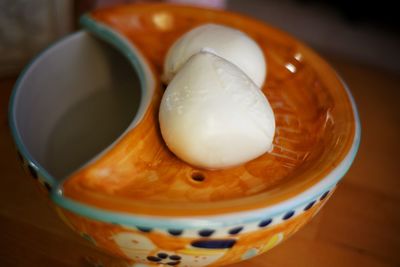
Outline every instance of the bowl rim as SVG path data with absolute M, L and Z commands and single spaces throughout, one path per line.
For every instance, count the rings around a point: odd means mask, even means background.
M 247 223 L 264 219 L 266 216 L 273 217 L 299 206 L 309 203 L 325 192 L 333 188 L 349 169 L 355 157 L 359 147 L 361 135 L 361 125 L 355 102 L 348 87 L 336 72 L 330 67 L 340 81 L 349 101 L 353 114 L 354 135 L 347 152 L 338 165 L 317 182 L 302 192 L 282 201 L 268 205 L 259 206 L 252 209 L 237 211 L 226 212 L 219 214 L 197 214 L 186 216 L 145 214 L 108 210 L 79 202 L 64 196 L 61 187 L 62 181 L 57 182 L 30 154 L 24 145 L 16 127 L 15 108 L 15 102 L 21 83 L 31 68 L 46 53 L 69 38 L 83 34 L 83 31 L 79 31 L 63 38 L 51 45 L 37 56 L 24 68 L 16 82 L 10 99 L 9 112 L 9 123 L 13 138 L 18 150 L 27 161 L 29 165 L 37 171 L 40 177 L 44 180 L 53 188 L 49 195 L 52 201 L 59 206 L 70 211 L 93 219 L 112 223 L 117 222 L 126 225 L 137 226 L 137 225 L 166 228 L 176 227 L 185 228 L 194 228 L 208 226 L 220 227 L 239 223 Z M 90 32 L 96 32 L 97 36 L 115 46 L 130 61 L 139 76 L 141 66 L 137 64 L 137 56 L 132 52 L 126 39 L 109 27 L 92 19 L 90 15 L 86 15 L 80 20 Z M 204 8 L 181 6 L 175 6 L 168 4 L 145 4 L 145 6 L 184 8 L 210 11 Z M 256 21 L 255 19 L 231 12 L 214 10 L 211 12 L 220 12 Z M 280 33 L 286 34 L 279 30 Z

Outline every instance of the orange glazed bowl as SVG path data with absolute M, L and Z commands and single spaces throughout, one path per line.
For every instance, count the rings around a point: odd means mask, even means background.
M 331 196 L 337 184 L 349 168 L 356 154 L 360 139 L 360 126 L 355 104 L 346 86 L 331 67 L 311 49 L 287 34 L 253 19 L 235 13 L 191 7 L 159 4 L 121 6 L 95 11 L 82 17 L 82 24 L 86 30 L 74 34 L 60 41 L 45 51 L 26 69 L 17 82 L 10 102 L 10 125 L 17 148 L 25 167 L 38 182 L 54 204 L 56 211 L 68 225 L 96 246 L 120 258 L 128 266 L 221 266 L 248 259 L 265 252 L 289 237 L 311 219 Z M 262 90 L 269 100 L 275 114 L 276 128 L 273 151 L 242 165 L 228 169 L 215 171 L 198 169 L 178 159 L 168 150 L 161 137 L 158 122 L 158 109 L 164 88 L 160 80 L 165 55 L 172 43 L 184 33 L 199 25 L 210 22 L 230 26 L 246 33 L 257 42 L 262 49 L 267 63 L 268 75 Z

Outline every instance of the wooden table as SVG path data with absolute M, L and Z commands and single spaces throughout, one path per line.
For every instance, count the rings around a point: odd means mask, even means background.
M 322 266 L 326 267 L 333 266 L 400 266 L 400 177 L 400 87 L 400 77 L 368 67 L 334 59 L 330 59 L 351 89 L 358 105 L 362 123 L 362 140 L 360 149 L 354 164 L 334 195 L 314 220 L 287 241 L 265 254 L 249 261 L 231 266 Z M 0 238 L 0 266 L 29 266 L 33 267 L 76 266 L 90 266 L 84 259 L 84 255 L 95 256 L 105 259 L 110 257 L 99 252 L 86 243 L 62 223 L 33 185 L 33 181 L 25 176 L 17 161 L 8 127 L 7 112 L 10 91 L 15 79 L 11 78 L 0 80 Z

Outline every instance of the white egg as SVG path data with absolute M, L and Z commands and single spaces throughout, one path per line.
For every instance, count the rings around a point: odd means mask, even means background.
M 255 84 L 259 87 L 263 86 L 266 76 L 266 64 L 263 52 L 256 42 L 243 32 L 229 27 L 213 24 L 206 24 L 193 29 L 182 36 L 172 45 L 167 54 L 164 63 L 164 73 L 163 77 L 164 81 L 168 83 L 191 56 L 201 51 L 206 51 L 211 52 L 229 61 L 237 66 L 252 79 Z
M 200 52 L 191 57 L 184 65 L 169 84 L 163 96 L 160 107 L 159 116 L 160 126 L 162 135 L 167 145 L 172 152 L 181 159 L 195 166 L 208 169 L 221 169 L 241 164 L 257 157 L 271 149 L 275 130 L 274 114 L 266 98 L 262 92 L 252 81 L 248 76 L 235 65 L 216 55 L 206 52 Z

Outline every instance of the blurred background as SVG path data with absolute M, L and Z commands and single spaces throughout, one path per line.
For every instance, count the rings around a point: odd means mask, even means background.
M 365 1 L 301 0 L 253 0 L 249 1 L 237 0 L 164 0 L 171 2 L 206 6 L 236 11 L 255 17 L 290 33 L 320 52 L 325 54 L 374 66 L 396 73 L 400 73 L 400 54 L 398 50 L 400 46 L 400 36 L 395 17 L 395 1 L 382 0 L 378 2 Z M 26 0 L 0 0 L 0 76 L 16 75 L 27 62 L 36 54 L 57 39 L 79 28 L 78 19 L 81 14 L 95 8 L 133 2 L 160 2 L 158 1 L 111 0 L 38 0 L 34 1 Z
M 400 35 L 397 20 L 397 1 L 287 0 L 164 0 L 169 2 L 200 5 L 244 13 L 290 33 L 319 52 L 331 63 L 348 85 L 357 103 L 362 125 L 362 139 L 360 149 L 353 165 L 333 197 L 314 220 L 290 239 L 267 254 L 233 266 L 239 267 L 271 267 L 282 266 L 333 267 L 340 266 L 387 267 L 400 266 L 400 181 L 399 177 L 400 125 L 399 101 L 400 67 Z M 71 232 L 46 205 L 46 200 L 37 193 L 19 167 L 8 125 L 8 103 L 11 90 L 21 70 L 35 55 L 57 39 L 79 29 L 78 20 L 81 14 L 93 9 L 123 3 L 150 1 L 113 0 L 0 0 L 0 230 L 0 266 L 29 266 L 52 267 L 101 266 L 80 261 L 82 255 L 95 256 L 106 260 L 107 256 L 100 253 Z

